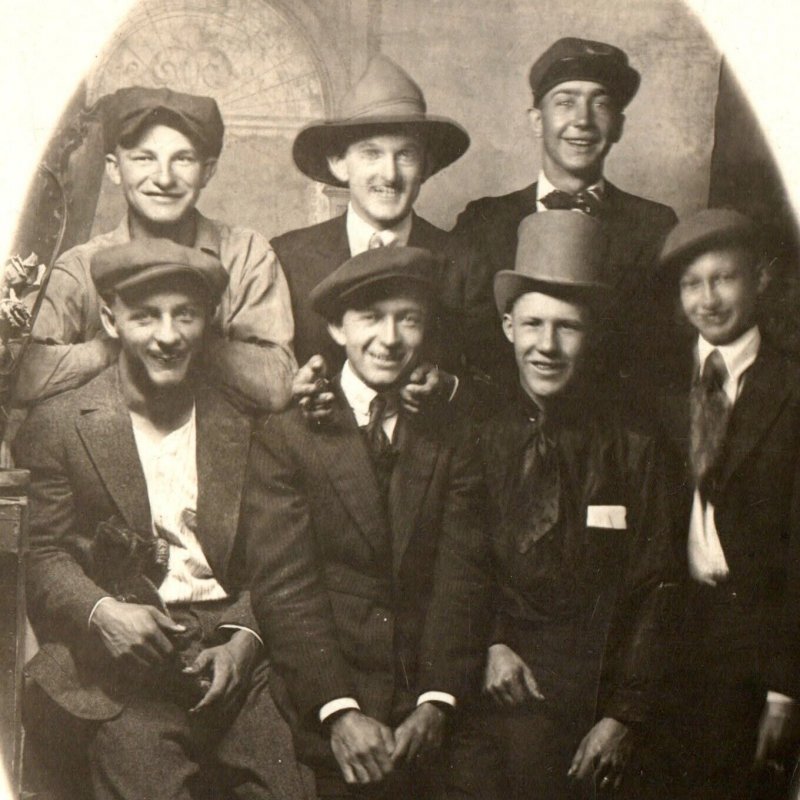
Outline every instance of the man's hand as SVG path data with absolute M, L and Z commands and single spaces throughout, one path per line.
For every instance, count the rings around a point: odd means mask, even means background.
M 443 739 L 445 719 L 445 712 L 430 702 L 425 702 L 418 706 L 397 728 L 394 733 L 395 747 L 392 757 L 392 764 L 396 767 L 411 761 L 420 753 L 440 747 Z
M 215 705 L 226 705 L 232 703 L 248 688 L 250 676 L 255 665 L 260 645 L 257 639 L 247 630 L 237 630 L 227 643 L 202 650 L 191 665 L 182 671 L 187 674 L 192 675 L 207 673 L 211 676 L 210 686 L 200 702 L 191 709 L 190 714 Z
M 485 673 L 483 690 L 491 696 L 499 705 L 516 706 L 535 700 L 545 700 L 530 667 L 510 648 L 503 644 L 494 644 L 489 648 Z
M 605 717 L 595 724 L 581 742 L 576 752 L 567 775 L 578 780 L 584 780 L 591 775 L 599 787 L 604 788 L 611 786 L 618 789 L 632 749 L 632 736 L 628 727 L 622 723 L 610 717 Z
M 114 658 L 129 660 L 141 667 L 149 668 L 164 662 L 173 653 L 173 646 L 167 634 L 184 632 L 186 629 L 152 606 L 122 602 L 110 597 L 97 604 L 90 621 L 90 626 L 98 632 L 105 647 Z
M 787 758 L 792 755 L 792 750 L 797 746 L 800 722 L 795 702 L 769 701 L 765 703 L 759 724 L 756 750 L 754 760 L 754 767 L 759 770 L 773 764 L 782 765 Z
M 420 365 L 414 369 L 400 392 L 401 401 L 405 410 L 410 413 L 417 414 L 438 403 L 447 403 L 455 385 L 456 380 L 454 376 L 439 369 L 433 365 L 426 363 Z
M 392 757 L 395 747 L 395 740 L 390 728 L 356 710 L 348 710 L 336 718 L 331 725 L 331 747 L 346 783 L 366 784 L 380 781 L 393 770 Z
M 298 404 L 307 420 L 317 422 L 322 422 L 328 419 L 332 413 L 335 397 L 326 378 L 327 372 L 327 367 L 322 356 L 314 355 L 298 371 L 293 379 L 292 392 L 293 400 Z

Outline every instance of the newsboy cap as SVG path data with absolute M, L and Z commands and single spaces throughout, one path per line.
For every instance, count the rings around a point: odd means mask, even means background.
M 191 95 L 164 88 L 134 86 L 122 88 L 104 98 L 104 120 L 103 124 L 105 152 L 112 152 L 121 140 L 138 133 L 146 126 L 161 123 L 167 124 L 181 131 L 198 146 L 209 157 L 218 157 L 222 148 L 224 132 L 224 124 L 216 101 L 210 97 Z
M 534 106 L 538 107 L 546 93 L 555 86 L 565 81 L 584 80 L 600 83 L 616 98 L 621 108 L 626 106 L 637 92 L 640 82 L 640 74 L 629 65 L 628 58 L 624 51 L 615 46 L 601 42 L 572 37 L 564 37 L 555 42 L 534 62 L 529 74 L 529 81 L 534 97 Z
M 146 285 L 169 276 L 184 276 L 193 280 L 208 296 L 212 303 L 217 304 L 228 282 L 228 274 L 217 257 L 203 250 L 187 247 L 166 239 L 153 239 L 148 238 L 134 240 L 97 251 L 91 258 L 91 275 L 99 294 L 103 297 Z
M 371 60 L 364 74 L 341 99 L 339 116 L 328 120 L 311 123 L 299 132 L 293 144 L 293 158 L 299 170 L 312 179 L 336 186 L 345 186 L 330 171 L 327 158 L 340 153 L 352 142 L 382 133 L 391 133 L 394 127 L 419 133 L 425 140 L 432 175 L 450 164 L 466 152 L 470 143 L 469 135 L 458 123 L 448 118 L 428 114 L 426 102 L 421 89 L 406 72 L 388 57 L 380 55 Z
M 678 222 L 665 239 L 658 258 L 658 266 L 663 276 L 672 275 L 696 256 L 720 247 L 739 244 L 758 248 L 762 240 L 753 220 L 741 213 L 732 209 L 715 208 L 703 210 Z
M 424 292 L 426 298 L 434 305 L 438 299 L 439 285 L 443 263 L 441 259 L 425 248 L 388 246 L 368 250 L 346 261 L 312 289 L 310 296 L 312 308 L 327 320 L 334 320 L 348 307 L 348 303 L 368 291 L 377 291 L 379 287 L 396 287 L 398 293 L 408 290 Z
M 526 216 L 519 225 L 517 251 L 514 270 L 500 270 L 494 277 L 494 293 L 497 310 L 501 316 L 509 310 L 510 305 L 521 295 L 529 292 L 558 293 L 568 292 L 590 302 L 605 295 L 609 287 L 606 275 L 608 240 L 601 223 L 596 219 L 576 210 L 551 210 Z

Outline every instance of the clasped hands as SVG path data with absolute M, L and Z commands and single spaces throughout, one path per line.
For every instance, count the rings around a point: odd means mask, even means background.
M 96 606 L 90 624 L 111 656 L 115 659 L 141 670 L 156 669 L 166 664 L 173 656 L 175 647 L 170 637 L 182 634 L 186 629 L 153 606 L 122 602 L 112 598 L 106 598 Z M 192 714 L 215 707 L 227 707 L 235 703 L 248 686 L 250 675 L 255 664 L 260 646 L 254 635 L 246 630 L 236 630 L 226 643 L 201 650 L 193 662 L 182 671 L 188 675 L 206 676 L 209 680 L 206 692 L 197 704 L 189 710 Z
M 351 709 L 344 712 L 333 721 L 330 730 L 331 748 L 346 782 L 352 784 L 366 784 L 380 781 L 396 769 L 411 761 L 419 754 L 439 747 L 442 742 L 446 712 L 429 702 L 420 704 L 395 730 L 357 710 Z
M 579 781 L 592 776 L 597 786 L 618 788 L 632 748 L 632 736 L 627 726 L 613 718 L 605 717 L 595 724 L 579 744 L 567 774 Z M 513 707 L 540 702 L 545 699 L 529 666 L 516 652 L 506 645 L 498 643 L 491 646 L 488 651 L 483 689 L 496 703 L 505 707 Z

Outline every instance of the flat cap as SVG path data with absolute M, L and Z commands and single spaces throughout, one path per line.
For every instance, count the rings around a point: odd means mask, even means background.
M 413 247 L 391 247 L 373 248 L 349 259 L 314 287 L 310 294 L 312 308 L 319 314 L 329 320 L 334 319 L 348 307 L 348 302 L 367 290 L 377 290 L 382 284 L 388 290 L 390 286 L 400 291 L 407 289 L 425 292 L 432 302 L 437 301 L 443 260 L 426 249 Z
M 682 266 L 697 255 L 722 246 L 740 244 L 759 246 L 760 238 L 756 225 L 750 218 L 739 212 L 732 209 L 705 209 L 680 221 L 668 234 L 660 251 L 658 262 L 659 270 L 671 271 Z
M 627 55 L 620 48 L 606 43 L 566 36 L 553 43 L 534 63 L 529 74 L 529 81 L 534 97 L 534 104 L 537 108 L 545 94 L 555 86 L 565 81 L 584 80 L 600 83 L 616 98 L 621 108 L 625 107 L 638 91 L 641 75 L 629 64 Z
M 523 294 L 536 291 L 548 293 L 565 291 L 589 300 L 604 297 L 609 287 L 606 275 L 608 241 L 602 225 L 597 219 L 575 210 L 550 210 L 543 213 L 534 213 L 523 219 L 518 228 L 518 243 L 514 270 L 501 270 L 494 277 L 494 293 L 497 310 L 501 316 L 508 311 L 510 304 Z
M 218 157 L 222 148 L 224 132 L 224 124 L 216 101 L 210 97 L 192 95 L 161 88 L 135 86 L 120 89 L 103 99 L 104 117 L 103 125 L 105 152 L 111 152 L 124 139 L 138 133 L 146 126 L 161 123 L 169 125 L 181 131 L 190 139 L 209 157 Z
M 171 276 L 185 276 L 191 278 L 205 291 L 212 303 L 218 302 L 228 282 L 228 274 L 217 257 L 203 250 L 182 246 L 169 239 L 135 239 L 134 240 L 97 251 L 91 258 L 91 275 L 100 296 L 106 296 L 113 292 L 123 292 Z

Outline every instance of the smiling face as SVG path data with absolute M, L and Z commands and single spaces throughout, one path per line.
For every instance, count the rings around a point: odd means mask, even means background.
M 732 343 L 756 323 L 756 310 L 758 297 L 764 287 L 765 279 L 757 267 L 754 255 L 745 248 L 733 246 L 710 251 L 699 255 L 684 268 L 679 284 L 681 307 L 687 319 L 710 344 L 717 346 Z
M 110 304 L 102 307 L 101 316 L 105 330 L 113 338 L 119 340 L 121 346 L 120 365 L 123 382 L 138 394 L 145 397 L 180 387 L 188 376 L 190 369 L 203 345 L 204 336 L 210 311 L 205 293 L 190 279 L 174 277 L 117 295 Z
M 513 345 L 521 384 L 526 393 L 533 398 L 544 401 L 561 393 L 573 382 L 586 346 L 588 322 L 587 309 L 581 305 L 538 292 L 527 292 L 516 300 L 511 311 L 503 316 L 503 328 L 506 336 Z
M 621 137 L 624 119 L 613 98 L 603 85 L 592 81 L 566 81 L 557 85 L 545 94 L 538 107 L 531 109 L 530 114 L 535 136 L 542 140 L 542 167 L 547 178 L 559 189 L 574 192 L 593 184 L 601 178 L 605 158 L 611 148 Z
M 178 224 L 194 209 L 200 194 L 214 173 L 217 161 L 212 158 L 203 158 L 191 140 L 181 132 L 167 125 L 157 124 L 144 129 L 133 147 L 117 146 L 115 153 L 106 155 L 106 171 L 112 182 L 121 187 L 130 211 L 143 223 L 150 226 L 166 226 Z
M 367 222 L 377 229 L 392 227 L 410 214 L 422 184 L 427 177 L 425 148 L 422 140 L 415 136 L 404 134 L 386 134 L 360 140 L 349 145 L 343 155 L 328 158 L 329 167 L 335 177 L 349 186 L 351 202 L 355 211 Z
M 421 300 L 412 296 L 397 296 L 386 299 L 377 299 L 361 304 L 359 308 L 349 308 L 345 311 L 339 324 L 329 324 L 329 331 L 334 340 L 343 347 L 352 368 L 365 384 L 379 391 L 397 386 L 405 379 L 417 363 L 424 339 L 426 324 L 427 308 Z

